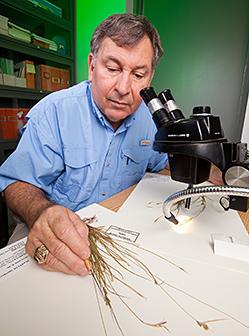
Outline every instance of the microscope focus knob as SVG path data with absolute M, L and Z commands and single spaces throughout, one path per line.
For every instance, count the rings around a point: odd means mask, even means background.
M 249 188 L 249 165 L 247 164 L 236 164 L 229 166 L 223 173 L 223 178 L 224 182 L 228 185 L 242 187 Z

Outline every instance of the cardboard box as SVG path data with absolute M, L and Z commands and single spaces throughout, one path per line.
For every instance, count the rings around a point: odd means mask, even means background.
M 37 66 L 36 71 L 36 87 L 39 89 L 47 91 L 56 91 L 60 89 L 60 73 L 58 69 L 58 68 L 53 67 L 41 64 Z
M 1 139 L 17 139 L 19 138 L 22 127 L 26 124 L 26 119 L 25 117 L 29 110 L 28 108 L 0 108 L 0 135 Z
M 27 83 L 26 78 L 18 77 L 16 77 L 15 80 L 15 84 L 17 87 L 21 87 L 25 88 L 27 87 Z
M 56 91 L 61 89 L 66 88 L 69 86 L 69 71 L 65 69 L 58 68 L 45 65 L 41 64 L 36 67 L 36 85 L 37 89 L 48 91 Z
M 15 64 L 15 73 L 17 77 L 24 78 L 26 79 L 26 86 L 24 87 L 31 88 L 35 88 L 35 71 L 36 73 L 34 62 L 29 60 L 25 60 L 21 62 Z
M 11 86 L 15 86 L 16 84 L 15 78 L 17 78 L 13 75 L 5 74 L 3 74 L 3 84 L 6 85 Z
M 36 47 L 40 47 L 44 48 L 49 49 L 49 44 L 42 41 L 38 40 L 34 38 L 32 38 L 32 44 L 38 46 Z
M 55 51 L 59 50 L 58 49 L 57 43 L 54 41 L 43 37 L 36 34 L 32 33 L 32 43 L 37 45 L 44 46 L 44 44 L 48 46 L 48 49 Z
M 61 89 L 66 88 L 68 88 L 70 84 L 69 73 L 69 71 L 65 69 L 60 69 L 61 86 Z

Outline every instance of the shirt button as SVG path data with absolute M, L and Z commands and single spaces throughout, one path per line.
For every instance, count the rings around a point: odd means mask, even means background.
M 100 195 L 104 196 L 108 193 L 106 192 L 102 192 L 102 194 Z

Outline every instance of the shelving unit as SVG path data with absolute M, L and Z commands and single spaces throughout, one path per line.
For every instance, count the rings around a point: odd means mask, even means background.
M 16 63 L 26 60 L 31 60 L 36 65 L 42 64 L 68 70 L 70 71 L 70 85 L 75 84 L 75 15 L 74 11 L 75 7 L 75 0 L 49 0 L 49 2 L 54 4 L 62 9 L 62 17 L 57 16 L 44 9 L 34 5 L 33 3 L 27 0 L 0 0 L 0 15 L 7 17 L 9 21 L 42 37 L 50 39 L 57 35 L 63 37 L 65 42 L 65 55 L 61 54 L 43 47 L 34 45 L 0 33 L 0 57 L 11 59 Z M 50 91 L 5 85 L 0 85 L 0 108 L 30 108 L 42 98 L 47 95 Z M 0 193 L 0 212 L 1 216 L 0 231 L 0 248 L 7 244 L 9 233 L 7 210 L 2 196 Z M 0 133 L 0 165 L 16 147 L 19 139 L 15 138 L 4 139 Z
M 65 54 L 61 54 L 55 51 L 39 46 L 34 45 L 6 35 L 0 34 L 0 57 L 5 57 L 11 59 L 16 63 L 26 60 L 31 60 L 36 65 L 42 64 L 63 69 L 69 70 L 70 74 L 70 85 L 75 84 L 75 15 L 74 11 L 75 7 L 75 0 L 50 0 L 48 1 L 62 9 L 62 17 L 56 15 L 44 9 L 39 7 L 27 0 L 0 0 L 0 15 L 8 17 L 9 21 L 19 26 L 47 39 L 51 39 L 55 36 L 59 36 L 63 38 L 65 42 Z M 25 107 L 30 108 L 38 101 L 49 93 L 49 91 L 4 85 L 0 85 L 0 107 Z M 6 139 L 0 138 L 0 162 L 1 164 L 14 149 L 18 143 L 18 139 Z

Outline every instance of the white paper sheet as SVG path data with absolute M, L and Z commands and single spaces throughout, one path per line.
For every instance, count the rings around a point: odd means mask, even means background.
M 98 222 L 94 224 L 108 228 L 115 227 L 115 234 L 118 227 L 123 228 L 121 236 L 125 233 L 122 244 L 135 251 L 136 257 L 144 263 L 154 275 L 160 277 L 159 285 L 119 268 L 116 263 L 109 263 L 122 272 L 123 280 L 144 295 L 143 299 L 123 285 L 114 281 L 113 285 L 125 301 L 138 316 L 149 323 L 155 323 L 165 320 L 170 335 L 175 336 L 191 335 L 200 336 L 209 333 L 215 336 L 232 336 L 236 335 L 245 336 L 249 334 L 249 307 L 248 274 L 231 271 L 212 264 L 208 264 L 176 256 L 172 253 L 168 256 L 168 246 L 163 244 L 160 236 L 166 232 L 157 230 L 154 236 L 156 251 L 161 251 L 160 255 L 170 259 L 170 263 L 164 260 L 129 243 L 129 238 L 134 237 L 136 232 L 140 234 L 137 240 L 151 242 L 146 237 L 148 231 L 142 231 L 144 225 L 134 226 L 137 229 L 129 231 L 129 222 L 123 218 L 98 205 L 94 205 L 79 211 L 81 217 L 97 216 Z M 98 296 L 106 329 L 105 335 L 91 276 L 83 277 L 47 272 L 42 269 L 32 261 L 28 266 L 0 284 L 0 295 L 1 299 L 0 314 L 0 329 L 1 335 L 14 336 L 25 336 L 29 335 L 44 336 L 79 336 L 83 335 L 116 336 L 121 334 L 99 292 Z M 113 307 L 124 335 L 149 336 L 162 336 L 168 333 L 164 329 L 143 325 L 119 299 L 116 295 L 110 295 Z M 219 320 L 208 324 L 210 330 L 206 331 L 198 326 L 195 319 L 201 322 L 212 320 Z M 133 272 L 146 276 L 131 260 L 129 264 Z M 142 244 L 144 248 L 153 249 L 149 246 Z M 161 286 L 168 292 L 162 292 Z
M 26 238 L 24 238 L 20 240 L 19 241 L 7 246 L 4 248 L 0 249 L 0 281 L 5 280 L 10 276 L 14 275 L 18 271 L 22 269 L 27 266 L 27 265 L 30 261 L 30 257 L 26 254 L 25 249 Z
M 117 213 L 119 218 L 120 224 L 130 230 L 136 231 L 141 233 L 136 243 L 146 246 L 155 250 L 159 250 L 169 254 L 181 256 L 189 259 L 219 265 L 217 266 L 233 269 L 244 272 L 249 273 L 249 264 L 214 255 L 212 234 L 224 234 L 237 237 L 242 239 L 249 236 L 237 212 L 235 211 L 224 211 L 219 204 L 219 196 L 208 196 L 205 211 L 188 223 L 181 225 L 176 225 L 168 221 L 163 217 L 162 204 L 166 197 L 175 192 L 184 189 L 186 185 L 171 180 L 170 177 L 157 174 L 146 174 Z
M 149 323 L 158 323 L 165 320 L 170 335 L 175 336 L 189 335 L 202 336 L 205 332 L 217 336 L 232 336 L 236 335 L 247 336 L 249 331 L 247 327 L 249 323 L 248 308 L 249 297 L 248 284 L 248 276 L 238 273 L 177 258 L 171 258 L 172 261 L 185 270 L 184 271 L 150 253 L 142 251 L 129 245 L 124 244 L 136 252 L 136 257 L 141 260 L 156 276 L 160 277 L 160 287 L 152 282 L 138 277 L 122 269 L 123 280 L 141 293 L 145 298 L 141 298 L 120 283 L 112 282 L 115 288 L 129 306 L 140 318 Z M 0 288 L 1 303 L 0 310 L 0 327 L 1 335 L 16 336 L 24 336 L 28 335 L 45 336 L 92 335 L 105 336 L 91 276 L 83 277 L 47 272 L 39 268 L 35 263 L 31 262 L 28 267 L 6 281 L 2 281 Z M 167 333 L 164 329 L 143 325 L 115 295 L 110 294 L 112 305 L 124 335 L 151 336 L 162 336 Z M 99 292 L 99 299 L 106 330 L 108 336 L 116 336 L 121 334 Z M 201 322 L 212 320 L 221 320 L 208 323 L 210 331 L 205 331 L 197 325 L 195 319 Z M 141 275 L 146 276 L 145 272 L 142 272 L 131 262 L 133 272 L 137 272 Z M 111 265 L 117 267 L 116 263 Z M 166 291 L 162 291 L 161 287 Z

